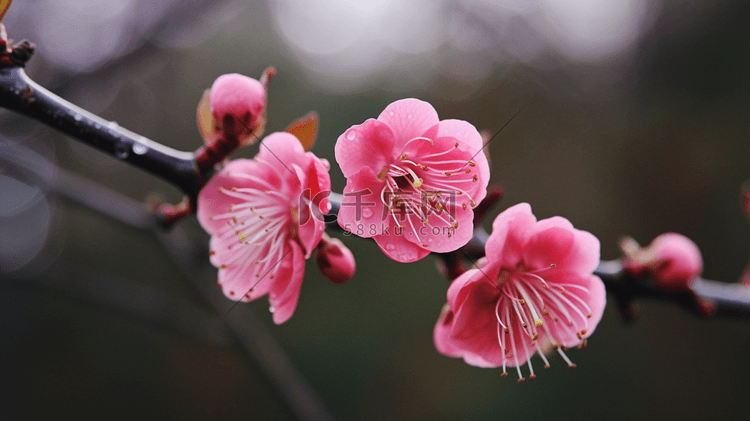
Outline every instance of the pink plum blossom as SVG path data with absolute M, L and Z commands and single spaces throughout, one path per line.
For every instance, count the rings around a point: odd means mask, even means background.
M 486 263 L 480 268 L 469 270 L 454 280 L 447 293 L 447 302 L 434 330 L 434 341 L 439 352 L 450 357 L 462 357 L 468 364 L 481 367 L 503 367 L 503 375 L 507 375 L 506 366 L 517 367 L 519 381 L 525 380 L 519 366 L 529 363 L 530 378 L 535 378 L 531 357 L 538 352 L 548 369 L 549 363 L 544 353 L 554 347 L 570 367 L 575 366 L 563 351 L 567 347 L 584 345 L 587 337 L 591 335 L 602 317 L 606 299 L 603 282 L 592 273 L 599 263 L 600 247 L 598 239 L 590 233 L 575 229 L 566 218 L 554 217 L 537 221 L 528 204 L 522 203 L 503 211 L 493 222 L 493 231 L 486 244 Z
M 228 298 L 247 302 L 268 294 L 275 323 L 280 324 L 289 319 L 295 310 L 304 273 L 305 259 L 309 258 L 322 237 L 325 225 L 321 215 L 329 210 L 327 196 L 330 186 L 327 162 L 304 150 L 299 141 L 290 133 L 274 133 L 264 138 L 259 152 L 253 160 L 241 159 L 230 162 L 212 178 L 199 194 L 197 216 L 204 229 L 210 234 L 210 259 L 212 264 L 219 268 L 218 283 Z
M 701 274 L 703 265 L 700 251 L 695 243 L 683 235 L 676 233 L 666 233 L 658 236 L 646 248 L 639 248 L 633 239 L 627 238 L 621 241 L 621 246 L 626 255 L 622 265 L 631 276 L 638 278 L 648 276 L 652 282 L 663 289 L 669 291 L 680 291 L 687 290 L 695 279 Z
M 471 123 L 459 120 L 439 120 L 436 111 L 429 103 L 415 99 L 403 99 L 388 105 L 379 117 L 351 127 L 338 138 L 335 148 L 335 157 L 347 181 L 338 221 L 343 228 L 362 237 L 373 238 L 386 255 L 399 262 L 411 262 L 421 259 L 431 252 L 448 252 L 460 248 L 471 239 L 473 231 L 473 208 L 485 197 L 489 176 L 489 165 L 483 151 L 482 137 Z

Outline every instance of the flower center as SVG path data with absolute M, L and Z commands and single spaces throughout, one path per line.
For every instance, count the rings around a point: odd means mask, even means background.
M 583 337 L 588 332 L 589 324 L 588 319 L 592 317 L 592 310 L 578 294 L 584 293 L 586 297 L 589 292 L 587 288 L 571 283 L 548 283 L 540 274 L 556 268 L 554 264 L 539 270 L 528 270 L 521 265 L 514 270 L 502 269 L 496 280 L 500 295 L 496 303 L 495 310 L 497 321 L 498 342 L 504 351 L 503 364 L 503 376 L 507 375 L 506 364 L 511 357 L 517 369 L 520 382 L 524 381 L 518 360 L 519 350 L 534 346 L 545 363 L 545 368 L 549 368 L 549 363 L 539 342 L 540 337 L 548 339 L 542 345 L 553 346 L 570 367 L 576 367 L 563 351 L 568 349 L 560 343 L 578 342 L 578 348 L 585 346 L 586 341 Z M 531 379 L 536 377 L 529 357 L 527 357 Z M 522 331 L 519 336 L 517 330 Z
M 243 299 L 250 299 L 253 289 L 259 282 L 267 277 L 272 280 L 279 267 L 278 264 L 285 255 L 286 243 L 290 235 L 296 235 L 296 227 L 294 222 L 298 217 L 298 212 L 295 206 L 289 204 L 289 198 L 263 180 L 269 189 L 265 190 L 250 188 L 219 188 L 219 192 L 242 201 L 229 206 L 227 213 L 213 216 L 214 220 L 227 220 L 226 224 L 219 234 L 217 243 L 231 251 L 229 258 L 222 262 L 220 269 L 232 272 L 225 279 L 242 279 L 255 278 L 256 280 L 247 291 L 230 291 L 230 295 L 244 294 Z
M 446 156 L 458 149 L 459 142 L 448 146 L 443 141 L 439 146 L 431 139 L 423 137 L 416 137 L 407 142 L 396 160 L 381 170 L 377 178 L 386 182 L 381 192 L 381 200 L 388 210 L 391 218 L 398 228 L 402 230 L 407 227 L 403 224 L 408 223 L 418 242 L 423 242 L 415 225 L 428 226 L 432 224 L 448 227 L 448 237 L 458 228 L 458 222 L 455 217 L 459 202 L 462 211 L 477 205 L 466 190 L 466 184 L 478 181 L 478 176 L 475 172 L 476 163 L 472 160 L 456 160 Z M 417 152 L 407 152 L 411 143 L 428 142 L 430 147 L 417 149 Z

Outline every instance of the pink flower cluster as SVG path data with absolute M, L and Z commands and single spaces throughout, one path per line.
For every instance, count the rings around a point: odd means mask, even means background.
M 442 354 L 462 358 L 471 365 L 487 367 L 517 367 L 520 381 L 524 380 L 520 367 L 528 362 L 531 378 L 535 377 L 530 358 L 537 352 L 549 367 L 545 353 L 554 348 L 570 366 L 574 366 L 565 353 L 566 347 L 583 345 L 601 320 L 605 303 L 604 283 L 592 273 L 599 262 L 599 241 L 588 232 L 577 230 L 565 218 L 555 217 L 538 221 L 524 202 L 501 213 L 493 223 L 493 231 L 486 244 L 486 261 L 481 268 L 469 270 L 454 280 L 447 293 L 447 303 L 434 330 L 435 345 Z M 345 230 L 367 238 L 373 238 L 386 255 L 399 262 L 415 262 L 431 252 L 450 252 L 465 246 L 473 234 L 473 210 L 488 192 L 489 168 L 481 136 L 471 124 L 457 120 L 440 120 L 430 104 L 411 98 L 390 103 L 378 118 L 353 126 L 340 136 L 335 147 L 335 156 L 347 181 L 337 220 Z M 294 135 L 277 132 L 265 138 L 255 159 L 231 161 L 212 178 L 198 197 L 198 220 L 211 235 L 211 261 L 219 270 L 219 284 L 230 299 L 248 301 L 268 295 L 276 324 L 289 320 L 297 304 L 306 260 L 317 249 L 316 261 L 322 273 L 334 283 L 347 282 L 355 272 L 354 257 L 341 241 L 325 235 L 322 214 L 329 211 L 328 195 L 330 186 L 327 162 L 306 151 Z M 226 104 L 211 104 L 215 111 L 240 108 L 229 91 Z M 260 87 L 254 84 L 255 98 L 260 98 Z M 236 85 L 240 79 L 227 79 Z

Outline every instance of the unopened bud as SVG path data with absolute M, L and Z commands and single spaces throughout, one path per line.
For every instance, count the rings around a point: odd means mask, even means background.
M 316 262 L 322 274 L 328 278 L 331 282 L 338 284 L 343 284 L 350 280 L 353 276 L 356 269 L 356 265 L 354 257 L 351 251 L 338 239 L 329 237 L 325 233 L 318 247 L 316 255 Z
M 699 248 L 688 238 L 678 233 L 665 233 L 654 239 L 649 246 L 642 249 L 622 247 L 626 255 L 623 266 L 633 276 L 649 275 L 655 284 L 666 290 L 673 291 L 687 290 L 694 279 L 702 273 L 702 259 Z
M 239 141 L 241 146 L 257 139 L 265 125 L 266 87 L 260 81 L 238 74 L 234 73 L 219 76 L 211 87 L 209 100 L 216 131 L 223 132 L 226 137 L 236 137 Z

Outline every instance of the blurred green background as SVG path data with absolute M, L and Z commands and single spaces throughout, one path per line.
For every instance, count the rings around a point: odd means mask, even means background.
M 29 75 L 66 99 L 142 135 L 181 150 L 194 150 L 202 143 L 195 122 L 195 108 L 202 93 L 219 74 L 237 72 L 257 78 L 271 64 L 279 71 L 270 86 L 267 133 L 282 129 L 294 119 L 314 109 L 322 118 L 315 153 L 334 162 L 333 148 L 337 137 L 352 125 L 376 116 L 389 102 L 409 96 L 431 101 L 442 118 L 466 119 L 481 129 L 496 130 L 522 107 L 526 107 L 491 144 L 492 183 L 504 186 L 507 195 L 491 216 L 516 203 L 529 201 L 538 219 L 560 214 L 601 239 L 603 260 L 618 258 L 617 239 L 626 233 L 645 245 L 662 232 L 677 231 L 697 242 L 704 256 L 704 277 L 734 283 L 746 266 L 750 249 L 750 223 L 740 207 L 741 186 L 750 176 L 750 87 L 747 76 L 750 65 L 750 2 L 722 1 L 507 2 L 500 6 L 488 1 L 352 2 L 318 0 L 279 2 L 200 1 L 162 2 L 80 0 L 15 2 L 4 22 L 11 38 L 37 41 L 37 53 L 27 68 Z M 666 303 L 641 302 L 638 320 L 626 327 L 611 304 L 585 350 L 568 353 L 579 368 L 569 371 L 560 358 L 552 356 L 552 368 L 521 385 L 493 370 L 475 368 L 436 353 L 431 337 L 449 282 L 436 273 L 432 256 L 408 266 L 389 261 L 372 242 L 351 237 L 344 240 L 357 257 L 357 275 L 346 285 L 331 285 L 309 261 L 296 315 L 281 327 L 272 324 L 265 299 L 238 306 L 227 316 L 240 321 L 252 311 L 258 314 L 337 419 L 481 420 L 486 419 L 746 419 L 750 384 L 750 324 L 746 321 L 698 319 Z M 10 177 L 34 186 L 0 165 L 4 254 L 0 277 L 0 377 L 6 386 L 0 398 L 0 419 L 293 419 L 239 346 L 207 343 L 74 297 L 59 288 L 44 288 L 38 280 L 114 276 L 136 285 L 157 288 L 205 307 L 153 236 L 128 228 L 88 209 L 48 196 L 19 209 Z M 0 116 L 0 145 L 24 145 L 68 170 L 142 201 L 155 191 L 176 202 L 179 191 L 164 182 L 31 121 L 6 112 Z M 192 217 L 179 223 L 207 243 L 208 238 Z M 335 165 L 330 169 L 334 191 L 342 191 L 345 181 Z

